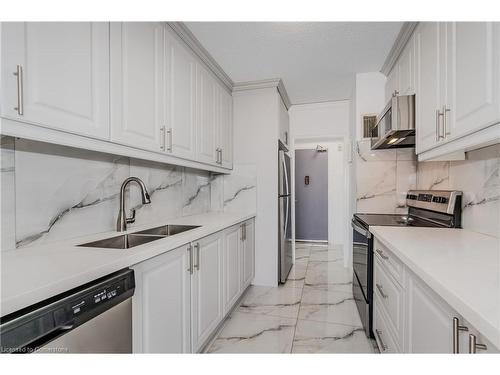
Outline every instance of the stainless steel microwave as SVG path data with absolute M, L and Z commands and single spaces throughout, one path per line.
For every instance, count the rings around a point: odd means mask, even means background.
M 379 116 L 377 117 L 377 121 L 371 132 L 371 149 L 383 149 L 409 147 L 415 147 L 415 95 L 402 95 L 400 96 L 394 95 Z

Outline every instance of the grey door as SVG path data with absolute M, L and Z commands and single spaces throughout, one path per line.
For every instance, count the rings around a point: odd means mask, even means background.
M 327 151 L 321 152 L 314 150 L 295 150 L 295 210 L 296 240 L 303 240 L 328 241 L 328 155 Z

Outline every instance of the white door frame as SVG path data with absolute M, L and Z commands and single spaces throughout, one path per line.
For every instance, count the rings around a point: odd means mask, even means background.
M 339 136 L 337 137 L 323 137 L 313 136 L 309 137 L 305 136 L 297 137 L 292 136 L 290 144 L 291 170 L 291 181 L 293 181 L 291 189 L 292 197 L 291 201 L 292 213 L 292 232 L 294 259 L 295 257 L 295 150 L 302 149 L 315 149 L 318 144 L 322 145 L 332 151 L 338 151 L 337 147 L 342 146 L 341 153 L 343 167 L 341 171 L 336 171 L 333 167 L 332 161 L 338 161 L 337 157 L 339 156 L 337 152 L 329 152 L 328 163 L 328 179 L 329 183 L 328 190 L 328 241 L 329 245 L 343 245 L 344 257 L 347 250 L 345 234 L 347 232 L 343 229 L 348 223 L 349 198 L 348 191 L 349 186 L 348 161 L 349 141 L 348 137 Z M 334 224 L 334 220 L 341 220 L 335 236 Z M 336 178 L 341 176 L 341 184 Z M 344 194 L 336 195 L 340 190 Z

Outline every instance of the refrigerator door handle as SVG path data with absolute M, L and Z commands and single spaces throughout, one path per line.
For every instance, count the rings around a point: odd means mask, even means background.
M 286 207 L 284 224 L 283 233 L 284 239 L 286 242 L 287 236 L 288 216 L 289 214 L 289 203 L 290 199 L 288 196 L 285 200 Z
M 285 184 L 285 195 L 289 195 L 290 194 L 288 178 L 288 173 L 286 164 L 285 159 L 285 155 L 286 154 L 282 153 L 282 160 L 284 176 Z

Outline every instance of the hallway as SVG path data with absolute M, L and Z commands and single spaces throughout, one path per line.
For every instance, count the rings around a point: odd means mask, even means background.
M 329 248 L 325 245 L 317 245 L 310 243 L 297 243 L 296 254 L 296 262 L 285 285 L 278 287 L 251 286 L 240 304 L 230 316 L 214 341 L 209 346 L 206 352 L 213 353 L 372 353 L 377 352 L 374 341 L 366 338 L 352 294 L 352 271 L 343 267 L 343 252 L 341 248 Z

